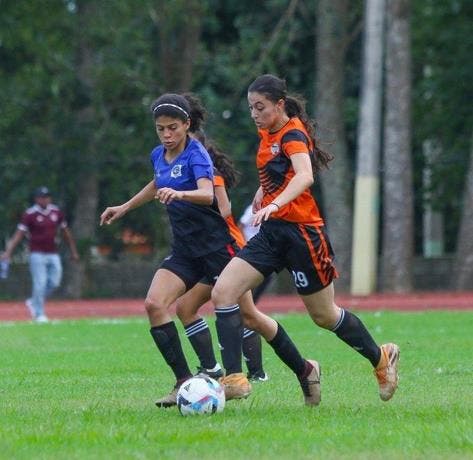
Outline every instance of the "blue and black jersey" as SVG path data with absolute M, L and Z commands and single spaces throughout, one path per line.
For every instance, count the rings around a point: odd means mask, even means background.
M 231 243 L 233 239 L 230 235 L 225 221 L 219 211 L 215 196 L 212 205 L 199 205 L 184 201 L 174 200 L 167 207 L 174 240 L 172 246 L 173 252 L 191 257 L 200 257 L 215 251 Z M 194 190 L 198 188 L 197 183 L 198 178 L 207 178 L 213 182 L 213 165 L 209 155 L 201 143 L 193 139 L 188 139 L 185 149 L 169 164 L 165 158 L 165 150 L 162 145 L 155 147 L 151 153 L 151 160 L 154 170 L 156 188 L 168 187 L 179 191 Z

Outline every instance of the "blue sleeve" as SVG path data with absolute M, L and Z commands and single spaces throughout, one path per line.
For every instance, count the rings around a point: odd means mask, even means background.
M 196 182 L 200 178 L 207 178 L 213 181 L 213 164 L 210 157 L 206 151 L 196 151 L 192 157 L 190 163 Z

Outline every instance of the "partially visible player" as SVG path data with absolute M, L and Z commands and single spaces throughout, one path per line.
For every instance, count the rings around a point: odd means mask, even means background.
M 313 125 L 305 111 L 304 100 L 287 94 L 285 81 L 271 75 L 261 75 L 248 88 L 248 102 L 251 116 L 257 126 L 260 139 L 256 160 L 260 181 L 260 186 L 253 199 L 254 225 L 261 225 L 261 229 L 231 261 L 219 276 L 212 293 L 213 304 L 218 308 L 234 306 L 242 293 L 253 288 L 271 273 L 286 268 L 292 273 L 297 290 L 313 321 L 318 325 L 332 331 L 342 340 L 372 363 L 379 386 L 380 398 L 385 401 L 392 397 L 398 385 L 397 367 L 400 349 L 394 344 L 377 345 L 359 318 L 347 310 L 341 308 L 335 303 L 333 281 L 338 275 L 333 263 L 333 252 L 316 202 L 310 189 L 314 181 L 313 168 L 317 171 L 327 165 L 332 158 L 317 147 Z M 261 333 L 282 360 L 291 368 L 298 378 L 305 396 L 306 405 L 317 405 L 320 401 L 320 365 L 315 361 L 304 360 L 284 330 L 274 319 L 241 304 L 241 311 L 246 326 Z
M 254 215 L 252 203 L 245 208 L 245 209 L 238 222 L 238 226 L 244 236 L 246 241 L 248 241 L 258 233 L 260 229 L 260 225 L 254 225 L 253 222 Z M 273 280 L 275 274 L 272 273 L 265 277 L 261 284 L 252 290 L 252 294 L 256 305 L 263 294 L 267 289 Z
M 150 152 L 155 177 L 143 189 L 122 205 L 106 208 L 101 216 L 100 224 L 110 224 L 132 210 L 156 198 L 166 206 L 173 234 L 172 250 L 159 267 L 151 283 L 145 302 L 145 306 L 151 326 L 150 332 L 161 354 L 174 373 L 176 382 L 170 393 L 155 402 L 158 407 L 176 406 L 176 396 L 179 386 L 192 375 L 183 352 L 178 332 L 169 310 L 176 300 L 204 277 L 212 283 L 237 250 L 224 219 L 219 212 L 213 189 L 213 165 L 208 153 L 201 143 L 189 137 L 188 132 L 193 120 L 188 101 L 180 94 L 164 94 L 155 101 L 151 107 L 157 133 L 161 143 Z M 241 369 L 242 325 L 238 306 L 215 310 L 217 318 L 216 326 L 222 349 L 222 361 L 227 374 L 221 381 L 227 399 L 247 397 L 252 389 Z M 246 292 L 243 296 L 252 295 Z
M 214 188 L 219 210 L 227 223 L 230 233 L 240 249 L 246 244 L 244 236 L 235 222 L 231 208 L 231 204 L 227 194 L 227 189 L 236 185 L 239 174 L 228 156 L 222 152 L 206 138 L 202 128 L 202 124 L 205 118 L 205 110 L 198 98 L 192 94 L 184 94 L 191 108 L 192 121 L 189 134 L 200 141 L 205 147 L 209 153 L 214 165 Z M 221 377 L 222 371 L 214 355 L 211 336 L 208 326 L 204 318 L 199 315 L 198 311 L 203 304 L 210 300 L 212 284 L 207 280 L 202 280 L 176 301 L 176 312 L 184 327 L 187 336 L 200 361 L 199 371 L 205 373 L 214 378 Z M 254 331 L 244 328 L 243 333 L 243 354 L 248 370 L 247 378 L 251 381 L 266 381 L 268 377 L 263 368 L 262 357 L 261 336 Z

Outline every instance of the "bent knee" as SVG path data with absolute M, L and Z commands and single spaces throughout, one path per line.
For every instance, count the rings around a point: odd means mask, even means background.
M 151 315 L 158 312 L 166 310 L 166 308 L 163 304 L 159 299 L 153 298 L 148 296 L 145 300 L 144 305 L 145 309 L 149 316 L 150 315 Z
M 225 288 L 225 287 L 221 285 L 217 281 L 217 283 L 213 288 L 211 292 L 211 299 L 212 303 L 216 306 L 224 306 L 236 303 L 236 301 L 233 301 L 232 297 Z
M 312 320 L 320 327 L 331 330 L 337 322 L 339 317 L 338 311 L 329 311 L 331 312 L 317 313 L 312 313 L 311 316 Z

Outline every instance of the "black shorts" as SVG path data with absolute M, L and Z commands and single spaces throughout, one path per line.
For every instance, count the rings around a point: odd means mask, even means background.
M 220 249 L 204 256 L 195 258 L 186 256 L 182 254 L 172 253 L 164 259 L 159 268 L 163 268 L 169 270 L 182 279 L 186 286 L 187 290 L 191 289 L 197 282 L 204 282 L 207 284 L 213 285 L 224 268 L 232 258 L 239 250 L 236 244 L 229 244 Z
M 236 256 L 246 261 L 266 277 L 274 271 L 278 272 L 285 268 L 292 273 L 297 292 L 302 295 L 308 295 L 319 291 L 330 284 L 338 275 L 333 262 L 334 254 L 327 234 L 322 226 L 302 224 L 273 219 L 263 223 L 258 234 L 251 238 L 245 247 Z

